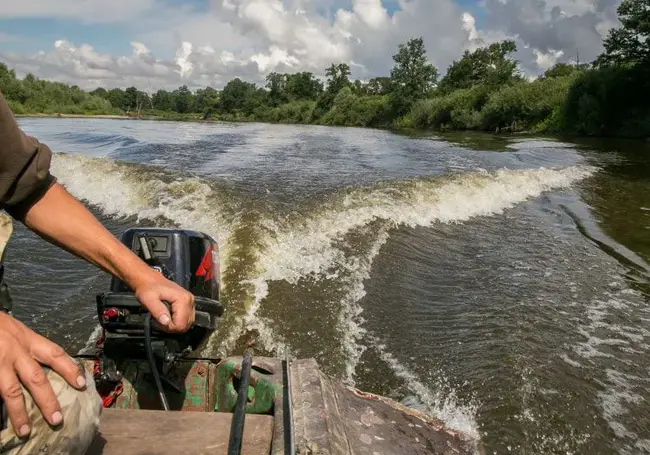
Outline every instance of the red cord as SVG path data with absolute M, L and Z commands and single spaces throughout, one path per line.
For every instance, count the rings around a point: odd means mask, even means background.
M 104 408 L 108 408 L 115 402 L 117 398 L 123 391 L 123 385 L 121 379 L 120 381 L 115 387 L 115 388 L 104 395 L 100 394 Z M 105 340 L 105 331 L 103 328 L 101 334 L 96 343 L 96 347 L 101 349 Z M 95 360 L 93 366 L 93 375 L 95 376 L 101 374 L 100 367 L 100 362 L 97 360 Z

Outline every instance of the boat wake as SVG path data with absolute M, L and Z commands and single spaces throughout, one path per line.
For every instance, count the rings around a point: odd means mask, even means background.
M 475 408 L 462 405 L 457 397 L 441 397 L 407 370 L 385 345 L 364 327 L 364 283 L 371 278 L 373 261 L 390 238 L 391 231 L 402 226 L 425 227 L 438 223 L 461 223 L 474 217 L 494 215 L 547 191 L 565 188 L 593 173 L 595 169 L 584 167 L 553 169 L 503 170 L 445 175 L 433 178 L 386 182 L 370 187 L 344 188 L 304 203 L 291 212 L 272 210 L 260 204 L 249 204 L 246 196 L 219 182 L 164 172 L 160 169 L 77 155 L 56 154 L 53 160 L 53 172 L 71 193 L 109 215 L 120 217 L 135 217 L 136 221 L 163 224 L 173 224 L 206 232 L 218 240 L 221 248 L 223 299 L 228 312 L 221 329 L 207 348 L 219 354 L 231 352 L 247 333 L 254 333 L 254 341 L 273 354 L 316 358 L 326 372 L 354 385 L 359 360 L 368 346 L 379 347 L 380 358 L 428 408 L 435 416 L 470 434 L 476 435 Z

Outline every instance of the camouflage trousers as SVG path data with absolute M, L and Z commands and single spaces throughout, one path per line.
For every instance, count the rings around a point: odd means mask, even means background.
M 63 378 L 49 368 L 43 368 L 60 404 L 64 420 L 58 427 L 52 427 L 45 421 L 41 412 L 26 388 L 22 387 L 26 409 L 30 420 L 31 434 L 25 438 L 19 438 L 8 418 L 3 415 L 4 424 L 0 430 L 0 455 L 29 455 L 33 454 L 62 455 L 84 455 L 91 444 L 98 430 L 102 406 L 102 401 L 96 389 L 92 375 L 85 369 L 87 388 L 83 391 L 79 391 L 70 386 Z M 5 247 L 13 231 L 12 219 L 3 213 L 0 213 L 0 263 L 4 260 Z M 2 275 L 2 269 L 0 265 L 0 309 L 11 310 L 11 300 Z
M 40 410 L 27 390 L 23 386 L 23 392 L 31 427 L 31 434 L 26 438 L 19 438 L 10 422 L 6 423 L 6 428 L 0 431 L 0 454 L 17 455 L 39 454 L 56 455 L 84 455 L 88 449 L 98 431 L 102 405 L 101 399 L 95 388 L 94 381 L 90 373 L 85 370 L 87 387 L 85 391 L 79 391 L 68 385 L 64 379 L 52 370 L 45 368 L 47 376 L 61 406 L 63 421 L 58 427 L 51 427 L 44 419 Z

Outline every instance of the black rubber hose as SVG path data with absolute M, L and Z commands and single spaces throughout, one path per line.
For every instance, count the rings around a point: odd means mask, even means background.
M 165 411 L 169 411 L 169 407 L 166 396 L 164 392 L 162 384 L 155 360 L 153 353 L 151 337 L 151 313 L 147 313 L 145 317 L 144 326 L 145 348 L 149 363 L 160 398 L 163 407 Z
M 291 378 L 289 369 L 290 367 L 289 357 L 287 355 L 286 359 L 282 363 L 283 387 L 283 403 L 282 408 L 283 412 L 284 440 L 284 455 L 293 455 L 296 453 L 294 444 L 293 429 L 293 424 L 291 396 Z
M 232 419 L 228 455 L 240 455 L 242 446 L 245 418 L 248 395 L 248 390 L 250 379 L 250 373 L 252 365 L 252 358 L 250 353 L 246 353 L 242 362 L 241 369 L 240 384 L 236 403 Z

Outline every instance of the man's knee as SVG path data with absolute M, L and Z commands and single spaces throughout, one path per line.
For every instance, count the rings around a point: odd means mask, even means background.
M 9 421 L 6 428 L 0 432 L 0 453 L 12 455 L 23 454 L 35 454 L 39 453 L 57 455 L 61 454 L 78 455 L 85 454 L 97 432 L 102 407 L 101 400 L 96 390 L 92 376 L 85 369 L 87 388 L 83 391 L 79 391 L 68 385 L 66 381 L 52 370 L 46 369 L 48 379 L 59 401 L 64 418 L 63 423 L 56 427 L 51 427 L 44 419 L 39 409 L 26 389 L 23 389 L 26 404 L 32 430 L 28 438 L 24 439 L 19 439 Z

